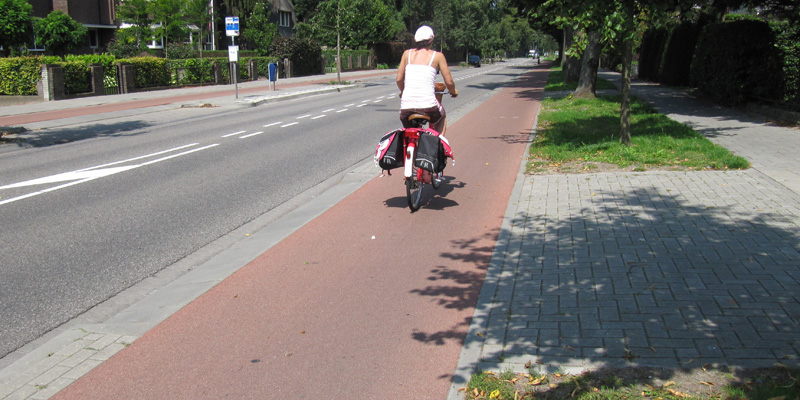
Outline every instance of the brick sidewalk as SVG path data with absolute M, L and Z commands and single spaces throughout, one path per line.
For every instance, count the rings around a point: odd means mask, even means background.
M 466 341 L 448 400 L 462 399 L 458 391 L 476 370 L 527 372 L 526 364 L 541 372 L 577 373 L 609 367 L 642 366 L 690 369 L 708 365 L 736 368 L 770 367 L 777 363 L 800 368 L 800 161 L 792 149 L 800 148 L 800 135 L 790 128 L 776 127 L 755 117 L 707 104 L 674 90 L 638 82 L 633 93 L 648 100 L 671 118 L 689 124 L 717 143 L 752 161 L 753 169 L 739 171 L 603 173 L 567 175 L 519 175 Z

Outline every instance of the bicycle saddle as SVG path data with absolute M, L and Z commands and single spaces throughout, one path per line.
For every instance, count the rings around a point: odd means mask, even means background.
M 408 117 L 409 122 L 417 119 L 423 119 L 429 122 L 430 122 L 430 117 L 426 115 L 418 114 L 413 114 Z

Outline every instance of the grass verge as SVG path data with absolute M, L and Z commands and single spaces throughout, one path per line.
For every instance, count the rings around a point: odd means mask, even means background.
M 578 376 L 558 373 L 545 374 L 504 372 L 476 372 L 466 387 L 462 389 L 465 400 L 545 400 L 566 399 L 589 400 L 641 400 L 650 399 L 673 400 L 800 400 L 800 370 L 781 367 L 774 368 L 736 372 L 703 368 L 692 372 L 683 371 L 679 374 L 669 370 L 644 368 L 612 369 L 594 373 L 586 373 Z
M 628 146 L 620 144 L 620 96 L 599 96 L 594 99 L 573 99 L 569 96 L 543 99 L 536 137 L 531 145 L 527 173 L 555 173 L 600 172 L 608 170 L 620 170 L 641 171 L 650 169 L 671 170 L 707 170 L 745 169 L 751 167 L 748 161 L 715 144 L 686 125 L 674 121 L 656 111 L 640 99 L 632 97 L 631 123 L 632 141 Z M 560 90 L 563 75 L 558 69 L 550 72 L 548 87 Z

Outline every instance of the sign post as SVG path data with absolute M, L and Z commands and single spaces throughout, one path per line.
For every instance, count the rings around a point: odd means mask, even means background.
M 226 29 L 226 36 L 231 37 L 231 44 L 229 47 L 229 61 L 231 65 L 232 77 L 235 87 L 235 94 L 237 100 L 238 98 L 238 73 L 237 69 L 238 59 L 238 46 L 235 45 L 235 37 L 239 35 L 239 17 L 225 17 Z

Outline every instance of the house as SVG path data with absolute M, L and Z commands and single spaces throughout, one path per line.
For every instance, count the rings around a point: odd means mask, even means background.
M 109 43 L 113 38 L 118 27 L 115 18 L 115 7 L 117 0 L 98 0 L 94 1 L 80 0 L 28 0 L 33 9 L 33 16 L 42 18 L 47 16 L 50 12 L 60 10 L 88 28 L 88 38 L 83 47 L 73 50 L 74 53 L 104 53 Z M 46 49 L 38 48 L 34 44 L 30 51 L 42 52 Z
M 269 0 L 272 5 L 273 16 L 269 21 L 277 24 L 280 35 L 286 37 L 294 35 L 294 30 L 296 23 L 296 16 L 293 3 L 289 0 Z

